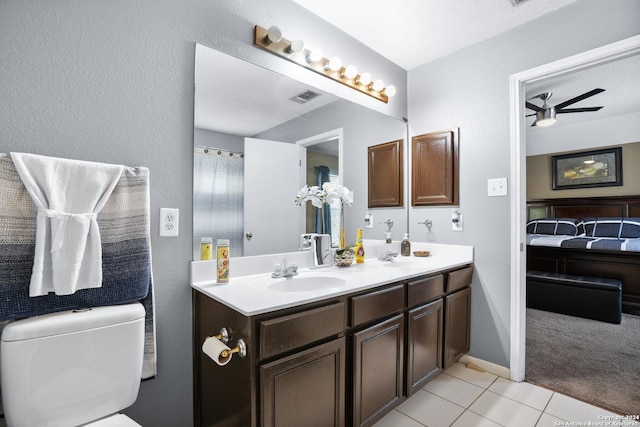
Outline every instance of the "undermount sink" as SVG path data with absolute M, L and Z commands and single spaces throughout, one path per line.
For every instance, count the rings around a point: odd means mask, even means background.
M 270 283 L 265 287 L 269 290 L 279 292 L 306 292 L 336 288 L 347 284 L 347 280 L 344 278 L 331 275 L 317 274 L 312 275 L 301 275 L 285 278 L 271 279 L 275 282 Z

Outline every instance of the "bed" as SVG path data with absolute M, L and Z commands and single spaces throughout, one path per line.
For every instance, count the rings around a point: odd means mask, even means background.
M 640 315 L 640 196 L 620 197 L 579 198 L 563 199 L 531 200 L 527 204 L 527 208 L 529 220 L 527 224 L 527 270 L 615 279 L 622 281 L 622 312 Z

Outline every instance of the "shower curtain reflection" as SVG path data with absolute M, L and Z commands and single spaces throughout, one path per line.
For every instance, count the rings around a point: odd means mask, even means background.
M 232 257 L 243 256 L 243 238 L 244 224 L 243 220 L 244 176 L 244 161 L 243 154 L 210 147 L 197 146 L 194 150 L 194 185 L 193 238 L 193 260 L 200 260 L 200 241 L 202 237 L 212 237 L 214 246 L 217 239 L 230 239 L 230 253 Z

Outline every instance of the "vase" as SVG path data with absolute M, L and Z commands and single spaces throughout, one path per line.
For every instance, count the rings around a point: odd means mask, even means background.
M 342 248 L 341 249 L 346 247 L 346 240 L 344 224 L 344 203 L 341 203 L 340 220 L 340 235 L 339 248 Z
M 341 267 L 347 267 L 354 263 L 354 255 L 353 251 L 349 248 L 350 249 L 337 250 L 334 258 L 334 262 L 336 266 Z

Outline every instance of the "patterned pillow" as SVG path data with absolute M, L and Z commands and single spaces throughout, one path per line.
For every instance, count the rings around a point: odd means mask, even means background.
M 540 218 L 540 219 L 529 221 L 527 224 L 527 233 L 530 234 L 557 235 L 561 235 L 576 236 L 584 233 L 584 228 L 581 220 L 572 218 Z
M 620 233 L 620 238 L 640 238 L 640 218 L 629 217 L 624 219 L 622 227 Z
M 590 237 L 598 237 L 621 238 L 624 218 L 615 217 L 603 217 L 599 218 L 593 218 L 585 219 L 584 223 L 586 235 Z M 631 222 L 627 227 L 625 234 L 632 234 L 634 226 Z

